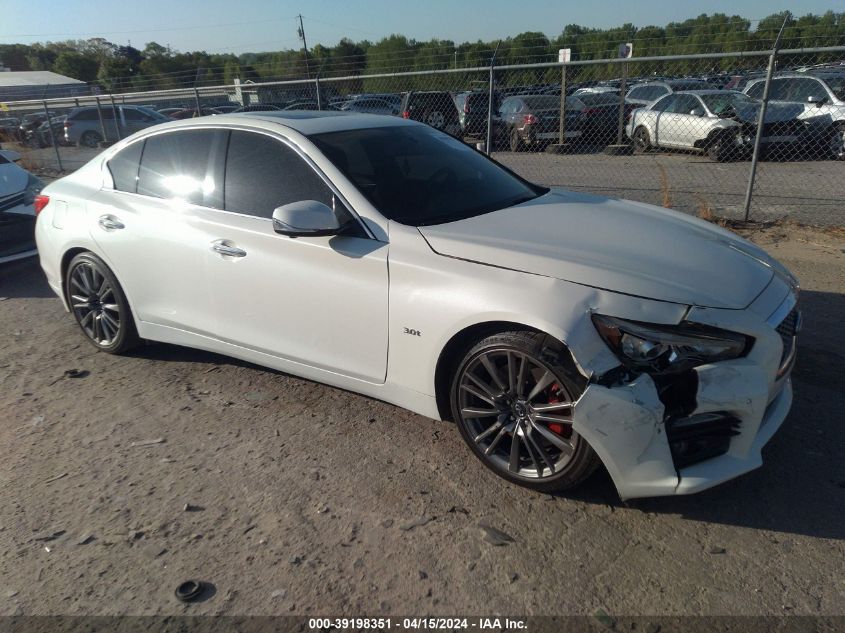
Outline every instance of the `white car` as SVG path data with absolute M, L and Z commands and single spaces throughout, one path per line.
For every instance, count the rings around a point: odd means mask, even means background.
M 10 150 L 0 150 L 0 264 L 34 256 L 36 252 L 34 233 L 35 218 L 34 199 L 43 186 L 42 181 L 16 164 L 21 158 L 20 153 Z
M 761 466 L 761 449 L 782 423 L 793 401 L 790 376 L 799 321 L 796 279 L 761 249 L 711 224 L 659 207 L 534 186 L 458 140 L 420 123 L 376 115 L 317 112 L 256 112 L 174 122 L 139 133 L 111 147 L 75 173 L 49 185 L 38 199 L 37 242 L 48 282 L 78 322 L 85 337 L 102 351 L 119 354 L 146 339 L 210 350 L 391 402 L 428 417 L 453 420 L 474 454 L 505 479 L 543 491 L 577 485 L 603 462 L 623 498 L 692 493 Z
M 647 107 L 634 110 L 626 125 L 626 133 L 632 141 L 635 152 L 642 153 L 654 148 L 676 149 L 706 153 L 714 162 L 751 155 L 760 104 L 742 93 L 716 89 L 670 93 Z M 763 142 L 765 148 L 777 147 L 787 155 L 798 154 L 814 137 L 814 128 L 799 120 L 795 108 L 771 103 L 766 114 Z

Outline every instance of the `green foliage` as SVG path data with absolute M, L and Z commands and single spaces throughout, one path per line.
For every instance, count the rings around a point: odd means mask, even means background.
M 309 51 L 307 61 L 302 49 L 213 55 L 203 51 L 180 53 L 156 42 L 148 42 L 142 50 L 114 44 L 102 38 L 74 41 L 0 45 L 0 62 L 14 70 L 51 70 L 80 80 L 99 83 L 106 91 L 137 91 L 233 83 L 236 77 L 243 81 L 291 80 L 319 76 L 323 78 L 418 71 L 488 67 L 494 49 L 498 46 L 497 65 L 529 64 L 556 61 L 558 48 L 571 47 L 574 60 L 615 58 L 620 43 L 633 42 L 635 57 L 769 50 L 786 16 L 782 47 L 787 48 L 845 45 L 845 14 L 829 11 L 822 15 L 793 16 L 782 12 L 764 18 L 756 26 L 741 16 L 717 13 L 659 26 L 634 27 L 633 23 L 603 30 L 570 24 L 555 38 L 540 32 L 524 32 L 497 42 L 456 42 L 433 39 L 423 43 L 395 33 L 376 42 L 343 39 L 333 47 L 318 44 Z M 416 89 L 444 89 L 456 85 L 463 73 L 390 80 L 349 80 L 342 92 L 375 91 Z M 630 74 L 678 74 L 704 71 L 701 61 L 641 64 L 630 62 Z M 501 80 L 503 85 L 521 85 L 558 80 L 558 69 L 513 71 Z M 571 80 L 618 76 L 619 64 L 573 67 Z M 708 72 L 760 66 L 760 57 L 714 59 L 707 67 Z M 827 53 L 805 56 L 801 62 L 828 61 L 835 57 Z

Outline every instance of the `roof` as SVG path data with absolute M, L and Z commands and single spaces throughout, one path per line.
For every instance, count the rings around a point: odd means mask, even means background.
M 280 124 L 307 135 L 366 128 L 408 125 L 417 124 L 398 117 L 382 115 L 334 111 L 293 111 L 257 111 L 218 115 L 214 117 L 215 122 L 236 123 L 248 119 Z
M 0 72 L 0 86 L 4 87 L 11 86 L 43 86 L 48 85 L 85 84 L 85 82 L 48 71 L 12 71 L 8 72 Z

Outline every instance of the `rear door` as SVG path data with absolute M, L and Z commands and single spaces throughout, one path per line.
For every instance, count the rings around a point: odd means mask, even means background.
M 176 131 L 150 136 L 127 147 L 109 161 L 108 168 L 114 181 L 114 189 L 103 188 L 88 203 L 89 232 L 99 245 L 126 292 L 137 318 L 143 321 L 209 336 L 216 331 L 216 323 L 208 291 L 206 271 L 213 227 L 212 208 L 222 206 L 222 159 L 228 134 L 225 130 L 195 129 Z
M 384 382 L 387 362 L 388 272 L 387 263 L 388 245 L 368 237 L 338 196 L 300 151 L 276 137 L 262 133 L 236 130 L 231 132 L 225 168 L 225 211 L 216 213 L 218 221 L 210 242 L 227 246 L 232 254 L 210 252 L 208 276 L 222 340 L 276 357 L 376 383 Z M 274 208 L 300 200 L 316 200 L 331 206 L 360 230 L 343 235 L 293 238 L 274 232 L 271 218 Z

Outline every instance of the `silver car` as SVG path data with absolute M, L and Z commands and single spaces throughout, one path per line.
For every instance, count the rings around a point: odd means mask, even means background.
M 119 106 L 103 105 L 99 109 L 94 106 L 82 107 L 71 110 L 64 123 L 64 136 L 67 143 L 92 148 L 96 148 L 101 141 L 115 142 L 143 129 L 162 123 L 171 121 L 171 119 L 151 109 L 140 106 Z M 117 126 L 115 122 L 115 115 L 117 115 Z M 103 133 L 105 129 L 105 139 Z

